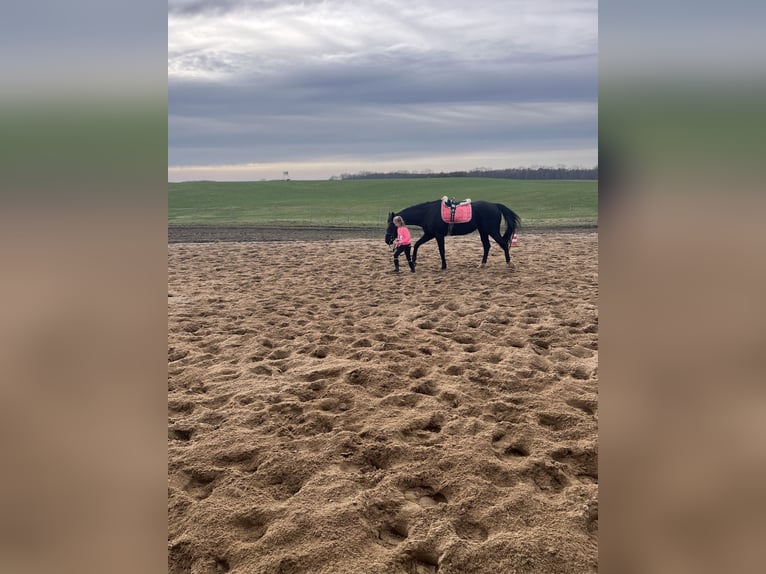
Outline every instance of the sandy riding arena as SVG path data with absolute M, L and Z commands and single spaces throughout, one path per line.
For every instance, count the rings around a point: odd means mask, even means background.
M 168 539 L 170 573 L 359 574 L 436 573 L 584 573 L 597 571 L 598 502 L 597 389 L 598 331 L 597 232 L 526 233 L 521 232 L 519 246 L 511 249 L 515 269 L 506 268 L 501 250 L 493 243 L 487 267 L 480 269 L 481 245 L 478 235 L 446 238 L 447 271 L 441 271 L 434 241 L 420 248 L 417 273 L 395 273 L 383 239 L 237 243 L 169 244 Z

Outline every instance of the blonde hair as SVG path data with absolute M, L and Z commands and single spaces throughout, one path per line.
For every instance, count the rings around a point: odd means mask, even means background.
M 393 221 L 394 224 L 399 224 L 404 225 L 404 221 L 402 217 L 400 216 L 395 216 L 392 221 Z

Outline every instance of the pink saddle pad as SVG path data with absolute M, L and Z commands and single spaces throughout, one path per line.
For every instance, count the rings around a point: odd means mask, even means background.
M 472 212 L 471 201 L 461 203 L 454 207 L 454 220 L 453 217 L 452 209 L 443 202 L 441 204 L 441 213 L 443 221 L 447 223 L 465 223 L 470 221 L 472 217 Z

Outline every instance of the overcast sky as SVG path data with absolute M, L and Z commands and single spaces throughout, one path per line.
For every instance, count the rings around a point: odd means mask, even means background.
M 294 179 L 323 179 L 346 172 L 409 170 L 449 171 L 479 167 L 566 166 L 592 167 L 597 164 L 598 5 L 596 0 L 303 0 L 168 0 L 169 181 L 280 179 L 284 170 Z

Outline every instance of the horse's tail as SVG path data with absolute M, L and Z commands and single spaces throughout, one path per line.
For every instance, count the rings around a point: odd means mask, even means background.
M 507 225 L 507 228 L 502 238 L 506 243 L 512 238 L 513 234 L 521 224 L 520 216 L 504 205 L 500 203 L 496 204 L 504 217 Z

